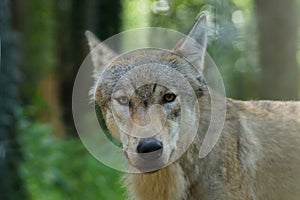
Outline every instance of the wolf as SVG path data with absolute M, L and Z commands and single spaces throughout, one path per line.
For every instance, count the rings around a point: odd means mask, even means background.
M 206 16 L 201 14 L 186 36 L 182 38 L 172 50 L 163 52 L 155 49 L 137 50 L 116 58 L 117 54 L 107 46 L 101 44 L 99 40 L 90 32 L 86 32 L 95 71 L 94 75 L 95 83 L 91 91 L 96 106 L 100 112 L 112 138 L 120 142 L 126 158 L 136 173 L 125 173 L 124 184 L 128 191 L 129 198 L 139 200 L 293 200 L 300 200 L 300 103 L 289 101 L 285 102 L 264 100 L 258 101 L 242 101 L 226 98 L 226 116 L 219 140 L 205 158 L 199 157 L 200 148 L 211 119 L 211 98 L 219 98 L 217 92 L 209 92 L 207 84 L 202 76 L 205 65 L 204 57 L 207 44 Z M 191 90 L 178 80 L 179 74 L 191 86 Z M 197 127 L 193 137 L 190 127 Z M 133 73 L 122 81 L 122 77 Z M 167 80 L 167 84 L 163 84 L 160 80 Z M 195 111 L 197 103 L 199 112 Z M 184 108 L 186 112 L 182 115 Z

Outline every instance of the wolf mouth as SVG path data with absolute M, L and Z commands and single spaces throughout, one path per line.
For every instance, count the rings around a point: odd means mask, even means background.
M 140 171 L 144 173 L 152 173 L 157 171 L 164 167 L 165 167 L 165 163 L 160 159 L 156 159 L 155 161 L 148 160 L 148 161 L 143 160 L 139 160 L 135 163 L 134 167 L 138 169 Z
M 160 152 L 142 153 L 134 154 L 136 155 L 132 158 L 129 158 L 128 154 L 129 153 L 125 152 L 125 155 L 131 166 L 143 173 L 152 173 L 159 170 L 164 167 L 165 167 L 166 164 L 163 159 L 162 155 L 162 151 Z

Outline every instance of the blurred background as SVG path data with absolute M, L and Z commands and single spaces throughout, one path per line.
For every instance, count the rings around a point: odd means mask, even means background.
M 1 53 L 0 88 L 0 199 L 9 200 L 30 199 L 34 200 L 85 199 L 117 200 L 126 198 L 120 182 L 121 173 L 105 166 L 91 156 L 79 140 L 72 118 L 72 89 L 77 71 L 88 52 L 88 48 L 84 33 L 87 29 L 93 31 L 102 41 L 113 35 L 126 30 L 151 26 L 169 28 L 185 33 L 190 28 L 199 12 L 204 11 L 209 12 L 209 43 L 208 52 L 216 63 L 223 77 L 228 97 L 242 99 L 258 99 L 297 100 L 299 96 L 300 33 L 299 27 L 300 1 L 294 0 L 137 0 L 0 0 L 0 25 Z

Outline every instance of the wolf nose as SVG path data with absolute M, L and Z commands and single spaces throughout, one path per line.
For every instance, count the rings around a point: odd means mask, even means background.
M 160 155 L 162 151 L 163 146 L 162 142 L 159 141 L 155 139 L 148 139 L 140 141 L 137 147 L 137 152 L 140 153 L 145 153 L 156 152 L 156 150 L 160 157 Z

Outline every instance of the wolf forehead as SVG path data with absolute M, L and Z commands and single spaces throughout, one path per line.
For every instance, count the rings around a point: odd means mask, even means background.
M 173 52 L 164 50 L 150 49 L 144 50 L 138 50 L 130 52 L 120 56 L 113 61 L 105 70 L 102 75 L 98 79 L 96 86 L 96 97 L 100 95 L 100 99 L 104 100 L 105 97 L 110 98 L 110 96 L 113 92 L 118 81 L 128 72 L 133 69 L 141 66 L 150 65 L 156 65 L 165 66 L 164 70 L 159 74 L 156 75 L 160 76 L 164 75 L 166 71 L 175 69 L 178 72 L 189 82 L 193 85 L 197 85 L 201 88 L 205 88 L 206 86 L 203 76 L 190 62 L 183 57 Z M 176 82 L 176 78 L 170 77 L 169 76 L 169 80 Z M 142 75 L 147 75 L 147 69 L 144 73 L 146 73 Z

